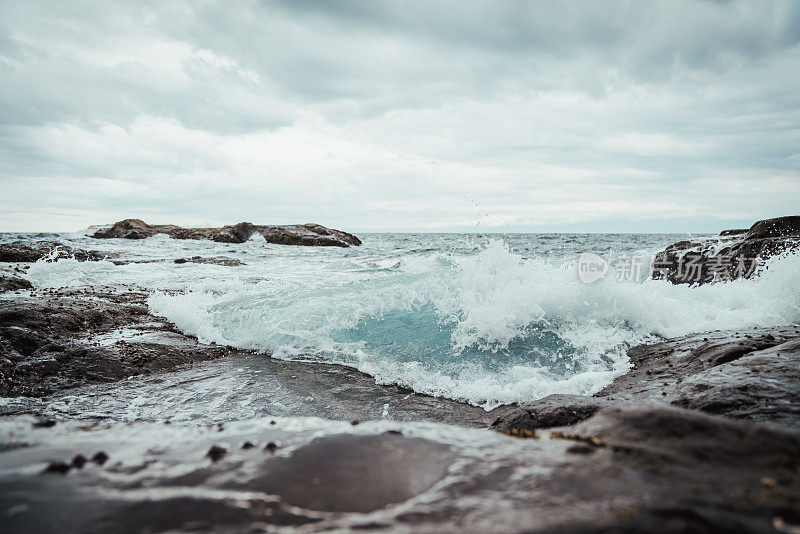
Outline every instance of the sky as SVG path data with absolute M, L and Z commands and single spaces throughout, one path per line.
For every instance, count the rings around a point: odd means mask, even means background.
M 714 232 L 731 227 L 746 227 L 758 219 L 800 213 L 800 1 L 609 1 L 605 2 L 451 1 L 171 1 L 104 2 L 4 0 L 0 5 L 0 231 L 72 231 L 135 216 L 152 223 L 210 226 L 246 221 L 263 224 L 315 222 L 349 231 L 537 231 Z

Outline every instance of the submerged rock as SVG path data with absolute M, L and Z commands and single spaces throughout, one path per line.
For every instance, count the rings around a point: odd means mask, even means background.
M 718 238 L 707 238 L 681 241 L 669 246 L 654 257 L 652 279 L 664 279 L 676 284 L 701 284 L 717 281 L 726 281 L 741 278 L 748 278 L 757 275 L 765 260 L 773 256 L 800 248 L 800 216 L 788 216 L 756 222 L 749 230 L 731 230 L 723 231 Z
M 91 237 L 100 238 L 142 239 L 163 233 L 177 239 L 204 239 L 227 243 L 243 243 L 256 234 L 261 235 L 269 243 L 292 245 L 347 247 L 351 245 L 360 245 L 361 241 L 354 235 L 312 223 L 300 225 L 256 225 L 245 222 L 219 228 L 184 228 L 173 225 L 150 225 L 139 219 L 128 219 L 117 222 L 109 228 L 97 230 Z
M 178 258 L 172 261 L 177 264 L 193 263 L 200 264 L 208 264 L 225 266 L 229 267 L 242 266 L 246 264 L 238 259 L 221 256 L 217 257 L 206 257 L 194 256 L 189 258 Z

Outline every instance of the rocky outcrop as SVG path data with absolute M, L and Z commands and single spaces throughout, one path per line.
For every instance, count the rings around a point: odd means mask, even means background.
M 797 507 L 800 500 L 800 434 L 768 426 L 727 420 L 676 408 L 623 406 L 606 408 L 575 426 L 540 431 L 535 439 L 519 439 L 483 430 L 433 424 L 378 422 L 357 425 L 318 419 L 270 418 L 206 427 L 153 423 L 112 424 L 58 423 L 22 418 L 0 419 L 0 510 L 0 527 L 6 532 L 250 532 L 302 526 L 303 532 L 359 531 L 588 533 L 643 532 L 796 532 L 800 523 Z
M 599 397 L 607 399 L 665 403 L 732 418 L 775 423 L 800 429 L 800 328 L 796 326 L 778 328 L 715 332 L 689 336 L 634 348 L 627 351 L 634 368 L 599 393 Z
M 113 254 L 92 250 L 84 250 L 75 248 L 60 242 L 42 240 L 44 241 L 18 241 L 10 243 L 0 244 L 0 262 L 19 263 L 26 263 L 35 262 L 43 258 L 55 261 L 59 259 L 74 259 L 78 261 L 100 261 L 114 256 Z
M 553 395 L 532 403 L 498 408 L 493 413 L 495 419 L 492 428 L 514 435 L 526 435 L 542 428 L 575 424 L 591 416 L 601 408 L 621 403 L 635 403 L 639 405 L 671 405 L 735 419 L 764 422 L 800 429 L 800 327 L 788 326 L 779 328 L 708 332 L 631 348 L 628 353 L 633 368 L 592 397 L 572 395 Z
M 144 294 L 131 292 L 124 295 L 99 291 L 87 295 L 47 290 L 27 296 L 0 297 L 0 396 L 45 395 L 54 391 L 90 383 L 115 381 L 137 375 L 172 369 L 179 365 L 221 357 L 231 352 L 227 348 L 199 343 L 194 339 L 178 334 L 171 325 L 148 314 Z M 114 339 L 114 333 L 123 327 L 129 335 Z M 101 341 L 104 336 L 111 339 Z
M 16 270 L 6 269 L 0 269 L 0 293 L 8 291 L 14 291 L 33 288 L 31 282 L 26 279 L 19 276 L 23 271 L 17 267 Z
M 218 228 L 184 228 L 173 225 L 150 225 L 138 219 L 128 219 L 118 222 L 108 228 L 98 230 L 90 237 L 99 238 L 141 239 L 164 233 L 176 239 L 203 239 L 227 243 L 243 243 L 256 234 L 262 235 L 268 243 L 291 245 L 347 247 L 353 245 L 360 245 L 361 241 L 355 235 L 311 223 L 300 225 L 256 225 L 245 222 Z
M 749 230 L 724 230 L 719 237 L 687 240 L 673 244 L 657 254 L 653 263 L 653 279 L 664 279 L 676 284 L 701 284 L 718 281 L 725 281 L 756 276 L 763 265 L 764 260 L 776 255 L 800 248 L 800 216 L 788 216 L 756 222 Z

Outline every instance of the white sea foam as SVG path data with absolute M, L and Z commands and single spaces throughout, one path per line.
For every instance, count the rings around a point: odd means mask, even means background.
M 126 282 L 155 290 L 148 300 L 152 312 L 172 320 L 180 330 L 205 340 L 273 354 L 276 358 L 316 360 L 352 366 L 375 377 L 378 382 L 400 384 L 420 392 L 464 400 L 488 409 L 502 403 L 530 401 L 552 393 L 592 394 L 629 369 L 625 348 L 661 336 L 675 336 L 716 329 L 785 325 L 800 321 L 800 255 L 774 259 L 758 279 L 690 287 L 661 281 L 619 282 L 610 277 L 589 286 L 578 281 L 571 250 L 549 258 L 536 252 L 521 256 L 500 240 L 463 244 L 445 240 L 425 251 L 416 242 L 399 251 L 376 241 L 359 249 L 320 250 L 303 247 L 282 247 L 253 241 L 239 245 L 181 242 L 154 237 L 138 243 L 109 243 L 149 257 L 162 255 L 231 255 L 249 263 L 245 268 L 163 262 L 117 266 L 109 262 L 77 262 L 35 263 L 28 274 L 37 286 L 94 285 Z

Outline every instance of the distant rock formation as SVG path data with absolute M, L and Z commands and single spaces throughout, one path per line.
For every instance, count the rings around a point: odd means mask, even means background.
M 361 241 L 354 235 L 312 223 L 300 225 L 256 225 L 246 222 L 215 228 L 184 228 L 173 225 L 150 225 L 139 219 L 125 219 L 114 224 L 109 228 L 97 230 L 91 237 L 101 238 L 141 239 L 164 233 L 175 239 L 204 239 L 227 243 L 243 243 L 256 233 L 262 235 L 268 243 L 291 245 L 347 247 L 351 245 L 360 245 Z
M 705 238 L 681 241 L 670 246 L 656 255 L 653 265 L 652 279 L 665 279 L 675 284 L 702 284 L 710 282 L 747 278 L 756 275 L 766 259 L 790 250 L 800 248 L 800 216 L 786 216 L 757 222 L 749 229 L 724 230 L 717 238 Z

